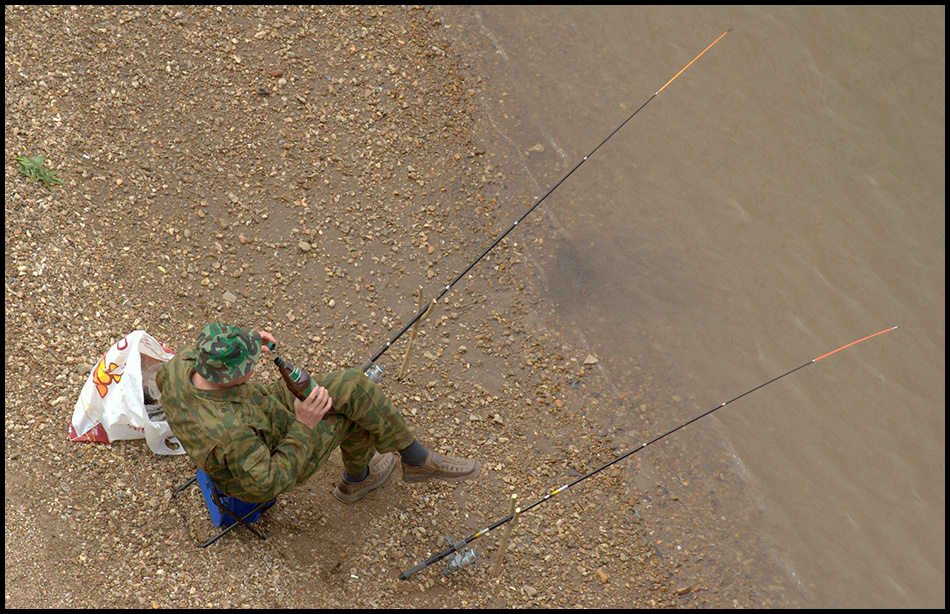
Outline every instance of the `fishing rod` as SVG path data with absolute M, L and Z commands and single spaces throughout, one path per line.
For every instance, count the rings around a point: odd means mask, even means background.
M 428 304 L 423 307 L 416 315 L 377 352 L 359 368 L 375 381 L 380 382 L 383 368 L 374 364 L 410 327 L 422 317 L 466 274 L 539 205 L 552 193 L 603 145 L 679 76 L 732 29 L 722 32 L 722 34 L 659 89 L 574 167 L 501 235 L 473 262 L 452 281 L 444 287 L 439 295 Z
M 893 326 L 838 348 L 809 361 L 742 394 L 711 409 L 633 449 L 569 483 L 554 489 L 542 498 L 523 509 L 517 510 L 491 525 L 478 531 L 469 537 L 458 541 L 448 548 L 402 573 L 399 578 L 404 580 L 454 553 L 458 553 L 454 558 L 450 570 L 470 565 L 475 559 L 474 551 L 465 547 L 470 543 L 512 520 L 515 514 L 524 513 L 544 503 L 554 496 L 559 494 L 654 443 L 739 399 L 752 393 L 795 372 L 843 350 L 867 340 L 898 328 L 898 326 Z

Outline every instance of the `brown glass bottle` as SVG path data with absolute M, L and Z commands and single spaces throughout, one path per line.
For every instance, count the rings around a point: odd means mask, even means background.
M 307 372 L 303 369 L 283 360 L 279 357 L 275 357 L 274 362 L 278 369 L 289 390 L 300 400 L 305 400 L 316 385 L 316 383 Z

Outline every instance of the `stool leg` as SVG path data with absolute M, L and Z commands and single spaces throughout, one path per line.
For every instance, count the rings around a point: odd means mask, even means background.
M 225 507 L 219 505 L 219 509 L 224 513 L 228 515 L 236 521 L 234 524 L 241 523 L 254 533 L 261 539 L 265 539 L 267 537 L 250 524 L 245 521 L 248 518 L 268 504 L 270 502 L 265 502 L 260 504 L 248 513 L 242 517 L 237 516 L 233 511 Z
M 196 476 L 183 485 L 177 489 L 175 491 L 171 497 L 172 498 L 173 498 L 180 492 L 196 482 L 197 480 L 197 476 Z
M 262 540 L 266 540 L 266 536 L 259 532 L 251 525 L 244 520 L 260 510 L 270 502 L 265 502 L 257 506 L 247 514 L 243 518 L 239 517 L 230 510 L 226 508 L 219 506 L 220 509 L 237 520 L 214 537 L 203 544 L 199 544 L 199 548 L 204 548 L 215 542 L 234 528 L 242 524 L 249 529 Z

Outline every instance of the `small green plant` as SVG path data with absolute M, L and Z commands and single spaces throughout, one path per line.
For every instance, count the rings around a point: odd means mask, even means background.
M 53 184 L 60 184 L 64 183 L 60 179 L 56 177 L 55 172 L 44 167 L 44 157 L 42 154 L 32 158 L 21 156 L 15 156 L 15 159 L 19 165 L 18 170 L 23 174 L 42 182 L 48 187 Z

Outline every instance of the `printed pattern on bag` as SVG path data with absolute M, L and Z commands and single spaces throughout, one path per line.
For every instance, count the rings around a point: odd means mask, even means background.
M 94 371 L 93 380 L 98 393 L 101 398 L 105 398 L 108 392 L 108 388 L 111 384 L 120 382 L 121 374 L 116 374 L 115 371 L 120 366 L 113 362 L 109 364 L 107 369 L 105 365 L 106 357 L 104 353 Z

